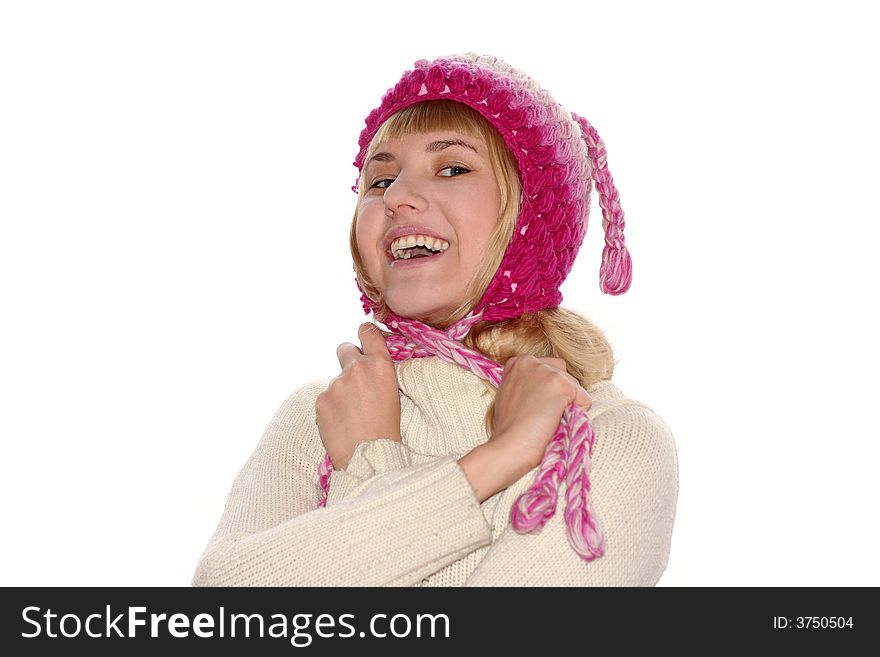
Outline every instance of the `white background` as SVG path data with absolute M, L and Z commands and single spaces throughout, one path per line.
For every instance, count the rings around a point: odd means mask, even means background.
M 585 245 L 564 288 L 564 305 L 588 315 L 606 331 L 620 360 L 614 378 L 627 395 L 653 407 L 674 430 L 680 464 L 680 494 L 670 561 L 660 585 L 879 585 L 877 370 L 878 121 L 876 29 L 861 2 L 701 3 L 509 2 L 6 2 L 0 5 L 0 433 L 2 441 L 0 585 L 186 585 L 219 518 L 229 487 L 275 410 L 302 382 L 337 375 L 336 345 L 356 341 L 361 312 L 347 245 L 357 138 L 368 112 L 414 60 L 465 51 L 495 54 L 532 75 L 566 107 L 589 118 L 603 137 L 626 217 L 626 239 L 635 262 L 632 290 L 617 298 L 598 291 L 602 223 L 596 195 Z

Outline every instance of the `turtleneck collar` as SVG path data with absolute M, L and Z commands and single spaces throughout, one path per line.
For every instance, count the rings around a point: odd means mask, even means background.
M 485 428 L 485 415 L 494 397 L 489 384 L 469 370 L 437 356 L 411 358 L 394 362 L 400 390 L 403 396 L 401 408 L 401 429 L 407 445 L 415 451 L 425 455 L 439 456 L 451 453 L 461 455 L 489 438 Z M 621 391 L 609 379 L 595 384 L 588 389 L 594 403 L 589 414 L 595 414 L 625 398 Z
M 394 363 L 397 373 L 399 388 L 408 397 L 417 402 L 422 400 L 443 399 L 453 396 L 465 395 L 472 397 L 490 394 L 486 383 L 471 371 L 437 356 L 420 358 L 411 358 Z
M 397 374 L 400 390 L 410 398 L 416 400 L 425 395 L 435 398 L 439 396 L 445 397 L 451 393 L 464 394 L 468 393 L 479 396 L 490 394 L 487 383 L 471 371 L 437 356 L 420 358 L 412 358 L 394 363 Z M 626 398 L 620 389 L 609 378 L 595 383 L 587 390 L 592 396 L 606 400 L 621 400 Z

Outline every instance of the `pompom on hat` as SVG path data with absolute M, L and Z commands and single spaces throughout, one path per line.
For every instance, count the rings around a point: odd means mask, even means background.
M 392 360 L 436 356 L 456 364 L 499 387 L 504 367 L 461 343 L 476 321 L 502 321 L 561 304 L 560 287 L 570 272 L 586 233 L 593 182 L 599 192 L 605 238 L 600 275 L 601 291 L 619 296 L 629 289 L 632 273 L 631 259 L 624 242 L 624 215 L 607 165 L 604 143 L 587 119 L 567 111 L 531 78 L 497 58 L 470 53 L 417 61 L 381 99 L 381 104 L 369 114 L 359 139 L 359 149 L 354 165 L 362 171 L 370 143 L 384 122 L 401 109 L 420 102 L 442 99 L 463 103 L 480 113 L 500 134 L 517 161 L 522 191 L 519 214 L 503 259 L 479 302 L 465 317 L 443 331 L 388 311 L 384 322 L 392 333 L 385 337 Z M 566 483 L 564 516 L 569 544 L 587 562 L 604 554 L 605 540 L 589 501 L 589 470 L 595 435 L 584 409 L 571 402 L 565 410 L 531 485 L 511 506 L 511 526 L 520 533 L 538 532 L 555 515 L 561 483 Z M 333 466 L 328 455 L 319 467 L 320 506 L 326 506 Z M 358 282 L 366 315 L 380 308 L 365 294 Z
M 561 304 L 560 286 L 567 277 L 586 234 L 593 181 L 599 193 L 605 239 L 600 272 L 600 289 L 607 294 L 620 295 L 629 289 L 632 273 L 631 259 L 624 242 L 624 215 L 606 160 L 605 145 L 588 120 L 566 110 L 530 77 L 497 58 L 470 53 L 417 61 L 382 98 L 380 105 L 367 116 L 354 165 L 361 171 L 371 141 L 383 123 L 402 108 L 427 100 L 444 99 L 463 103 L 480 113 L 501 135 L 517 162 L 523 192 L 515 228 L 500 266 L 473 311 L 487 321 L 500 321 Z M 365 315 L 378 308 L 358 284 Z M 387 326 L 398 318 L 389 312 Z

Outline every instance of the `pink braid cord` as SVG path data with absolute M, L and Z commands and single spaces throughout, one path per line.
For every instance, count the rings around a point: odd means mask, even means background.
M 564 482 L 566 486 L 566 507 L 564 515 L 569 543 L 582 560 L 589 561 L 604 554 L 605 540 L 589 504 L 590 483 L 589 478 L 590 459 L 595 438 L 588 416 L 582 408 L 572 403 L 565 410 L 553 438 L 548 445 L 533 484 L 514 503 L 511 510 L 511 523 L 515 531 L 522 533 L 537 533 L 556 512 L 559 486 Z M 470 314 L 444 332 L 430 327 L 418 321 L 399 318 L 392 320 L 388 326 L 401 332 L 387 337 L 388 349 L 393 361 L 432 356 L 437 356 L 471 371 L 497 388 L 501 382 L 503 367 L 479 353 L 466 348 L 460 341 L 483 315 L 482 311 L 478 315 Z M 321 492 L 319 507 L 326 506 L 333 466 L 328 454 L 318 469 Z
M 630 287 L 632 276 L 632 265 L 631 256 L 625 245 L 624 230 L 625 226 L 624 213 L 620 204 L 619 194 L 607 165 L 607 152 L 603 141 L 594 127 L 584 117 L 571 113 L 573 117 L 581 127 L 588 154 L 593 166 L 592 177 L 599 195 L 600 206 L 602 210 L 605 239 L 600 270 L 600 287 L 603 292 L 612 295 L 624 294 Z

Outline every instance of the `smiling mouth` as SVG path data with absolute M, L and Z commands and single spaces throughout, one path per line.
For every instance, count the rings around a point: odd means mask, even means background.
M 450 247 L 449 243 L 441 239 L 421 236 L 409 236 L 400 238 L 391 242 L 386 252 L 391 254 L 394 259 L 410 259 L 420 257 L 429 257 L 441 253 Z
M 395 258 L 391 255 L 390 250 L 386 253 L 390 267 L 404 267 L 408 268 L 440 259 L 447 251 L 441 251 L 435 252 L 423 247 L 416 247 L 410 250 L 413 253 L 400 258 Z
M 423 257 L 430 257 L 438 254 L 442 252 L 442 250 L 434 250 L 427 247 L 419 245 L 400 251 L 400 256 L 396 259 L 413 259 Z

